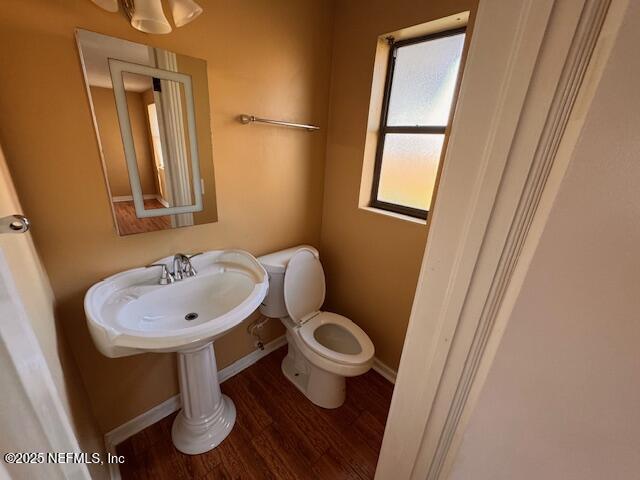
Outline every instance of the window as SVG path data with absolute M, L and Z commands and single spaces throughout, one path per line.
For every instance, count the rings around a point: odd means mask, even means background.
M 371 205 L 373 207 L 426 219 L 434 188 L 437 172 L 445 141 L 445 133 L 456 88 L 465 35 L 464 28 L 418 38 L 399 41 L 391 44 L 373 179 Z

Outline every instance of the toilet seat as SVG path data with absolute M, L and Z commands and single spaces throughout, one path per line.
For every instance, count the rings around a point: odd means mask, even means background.
M 298 332 L 305 345 L 318 354 L 327 359 L 346 365 L 361 365 L 370 361 L 374 354 L 374 345 L 365 332 L 358 326 L 346 317 L 330 312 L 317 312 L 315 316 L 299 327 Z M 319 334 L 319 329 L 324 326 L 335 326 L 324 334 Z M 352 350 L 357 345 L 359 351 Z
M 317 253 L 310 249 L 302 247 L 292 256 L 287 265 L 284 278 L 284 300 L 289 317 L 295 325 L 294 329 L 299 340 L 310 352 L 318 355 L 335 368 L 343 367 L 347 370 L 365 365 L 372 360 L 375 347 L 365 332 L 349 319 L 338 314 L 319 311 L 324 301 L 326 289 L 324 272 Z

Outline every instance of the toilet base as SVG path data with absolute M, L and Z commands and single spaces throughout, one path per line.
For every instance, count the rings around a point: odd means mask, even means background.
M 282 363 L 282 370 L 285 377 L 293 383 L 312 403 L 323 408 L 330 409 L 338 408 L 344 403 L 346 396 L 346 386 L 345 377 L 320 369 L 307 360 L 291 340 L 288 344 L 288 352 Z

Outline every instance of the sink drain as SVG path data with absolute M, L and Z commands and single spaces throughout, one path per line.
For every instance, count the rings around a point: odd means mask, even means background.
M 198 314 L 194 312 L 191 312 L 184 316 L 185 320 L 190 321 L 194 320 L 198 318 Z

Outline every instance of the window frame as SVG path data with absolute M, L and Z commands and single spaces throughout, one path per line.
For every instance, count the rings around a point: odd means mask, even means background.
M 466 27 L 462 27 L 397 41 L 389 38 L 390 46 L 385 80 L 381 113 L 376 150 L 370 203 L 370 207 L 426 220 L 428 215 L 429 211 L 404 205 L 387 202 L 378 199 L 379 186 L 386 134 L 416 133 L 421 134 L 441 134 L 445 136 L 438 163 L 441 162 L 446 149 L 447 139 L 447 131 L 451 122 L 452 114 L 457 97 L 461 72 L 463 68 L 465 49 L 464 44 L 456 81 L 456 85 L 453 96 L 448 122 L 446 126 L 387 126 L 390 97 L 393 83 L 397 50 L 402 47 L 419 43 L 424 43 L 430 41 L 455 35 L 464 34 L 466 43 Z

